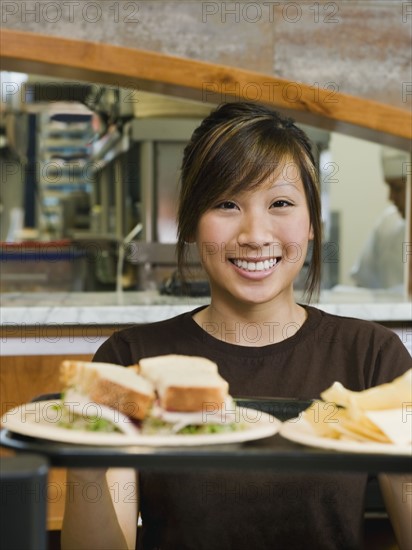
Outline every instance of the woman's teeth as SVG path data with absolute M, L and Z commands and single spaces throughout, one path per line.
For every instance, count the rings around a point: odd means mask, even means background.
M 267 260 L 254 262 L 249 262 L 245 260 L 233 259 L 231 260 L 238 268 L 249 271 L 263 271 L 268 270 L 274 267 L 277 262 L 277 258 Z

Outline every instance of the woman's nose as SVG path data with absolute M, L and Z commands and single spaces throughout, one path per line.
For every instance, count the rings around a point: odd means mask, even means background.
M 272 224 L 269 224 L 264 215 L 255 214 L 246 216 L 243 219 L 239 230 L 238 239 L 239 245 L 248 245 L 254 247 L 260 247 L 274 242 L 274 238 Z

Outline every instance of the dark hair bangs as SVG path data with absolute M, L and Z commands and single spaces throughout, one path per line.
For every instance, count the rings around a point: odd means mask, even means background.
M 274 128 L 270 120 L 256 121 L 255 126 L 267 125 L 267 129 L 246 127 L 243 133 L 239 132 L 235 139 L 226 142 L 205 169 L 211 175 L 221 184 L 217 186 L 220 191 L 219 195 L 216 199 L 229 195 L 234 195 L 244 191 L 254 190 L 267 181 L 271 179 L 278 169 L 286 161 L 294 162 L 301 169 L 300 156 L 301 152 L 294 141 L 290 140 L 283 129 Z

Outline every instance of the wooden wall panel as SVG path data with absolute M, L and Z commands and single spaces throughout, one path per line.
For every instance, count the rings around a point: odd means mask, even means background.
M 1 357 L 0 362 L 0 403 L 2 415 L 12 407 L 29 401 L 40 394 L 60 391 L 62 388 L 59 379 L 59 364 L 68 356 L 55 356 L 13 356 Z M 73 356 L 78 360 L 90 360 L 92 356 L 86 355 L 77 355 Z
M 342 92 L 405 108 L 410 81 L 410 47 L 412 12 L 410 3 L 405 0 L 310 0 L 267 2 L 205 2 L 189 0 L 165 0 L 159 1 L 141 0 L 137 2 L 97 0 L 92 2 L 41 2 L 16 0 L 4 3 L 2 28 L 69 38 L 169 54 L 188 59 L 195 59 L 274 75 L 314 86 L 316 82 L 321 88 L 332 82 Z M 228 81 L 221 86 L 222 98 L 233 83 Z M 254 90 L 251 86 L 248 91 L 252 98 Z
M 250 85 L 259 90 L 259 101 L 276 107 L 293 116 L 301 122 L 408 149 L 411 136 L 411 124 L 412 116 L 408 109 L 395 107 L 337 92 L 331 97 L 331 90 L 323 88 L 315 89 L 309 84 L 299 83 L 267 74 L 154 52 L 66 38 L 2 29 L 1 38 L 2 63 L 3 69 L 56 76 L 128 87 L 218 103 L 222 101 L 222 89 L 227 90 L 226 101 L 249 99 Z M 291 87 L 298 90 L 298 96 L 286 93 Z
M 15 406 L 28 402 L 34 397 L 44 393 L 60 391 L 62 387 L 59 379 L 59 366 L 62 360 L 68 359 L 68 356 L 9 356 L 0 358 L 0 403 L 1 415 Z M 63 518 L 66 489 L 65 485 L 66 475 L 66 468 L 51 468 L 49 473 L 47 489 L 48 506 L 47 521 L 47 530 L 60 530 Z M 12 456 L 14 453 L 8 449 L 0 448 L 0 456 Z M 92 356 L 76 355 L 72 359 L 81 360 L 90 360 Z

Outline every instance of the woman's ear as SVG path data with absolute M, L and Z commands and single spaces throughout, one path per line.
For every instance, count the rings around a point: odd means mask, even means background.
M 314 238 L 314 233 L 312 224 L 311 223 L 309 230 L 309 240 L 313 240 Z

